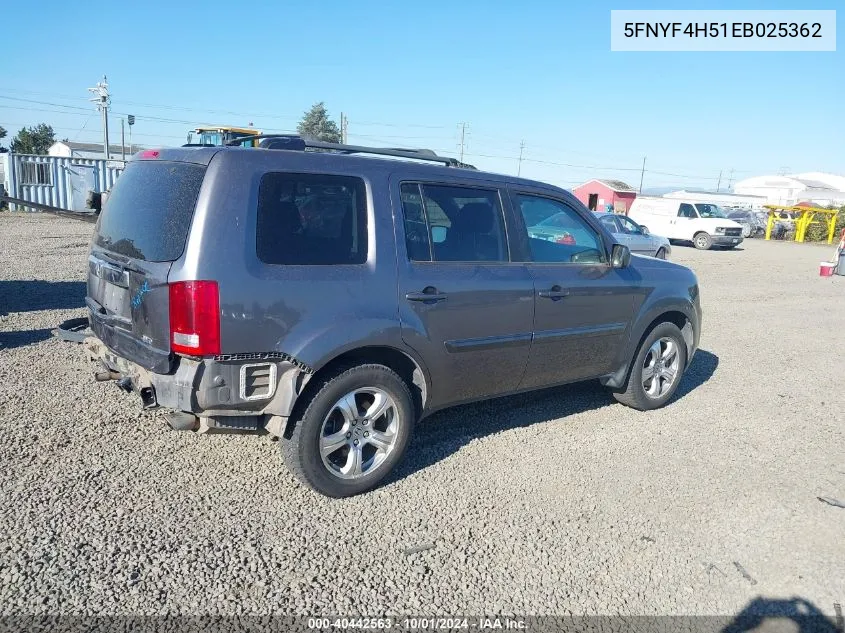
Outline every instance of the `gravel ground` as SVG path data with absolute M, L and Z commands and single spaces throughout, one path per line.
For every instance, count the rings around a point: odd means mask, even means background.
M 737 612 L 756 598 L 803 598 L 828 614 L 845 599 L 845 509 L 819 501 L 818 496 L 845 501 L 845 438 L 843 434 L 845 355 L 840 333 L 845 331 L 845 278 L 822 279 L 816 271 L 833 247 L 748 241 L 736 252 L 702 252 L 676 246 L 672 258 L 694 268 L 701 282 L 705 321 L 700 350 L 673 403 L 658 412 L 639 413 L 615 403 L 594 383 L 456 408 L 422 422 L 399 474 L 376 492 L 348 500 L 328 500 L 297 484 L 283 466 L 277 445 L 264 436 L 200 436 L 169 431 L 156 414 L 141 411 L 139 401 L 109 384 L 95 384 L 80 347 L 51 338 L 50 330 L 63 319 L 83 315 L 84 274 L 90 225 L 60 218 L 0 214 L 0 571 L 0 614 L 468 614 L 725 614 Z

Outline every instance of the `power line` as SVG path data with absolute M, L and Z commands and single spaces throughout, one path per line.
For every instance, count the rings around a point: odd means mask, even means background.
M 16 101 L 39 104 L 42 105 L 49 105 L 53 106 L 66 108 L 70 109 L 86 111 L 90 111 L 90 107 L 86 108 L 86 107 L 68 105 L 29 99 L 0 95 L 0 98 L 5 99 Z
M 642 178 L 646 170 L 652 174 L 692 180 L 720 180 L 716 177 L 697 174 L 684 174 L 656 169 L 644 170 L 642 167 L 619 167 L 581 164 L 534 158 L 525 155 L 525 139 L 520 140 L 520 157 L 515 157 L 498 153 L 474 153 L 468 151 L 468 123 L 462 123 L 459 156 L 475 156 L 485 158 L 517 160 L 520 175 L 522 162 L 576 169 L 631 172 L 640 171 Z M 90 108 L 42 100 L 0 95 L 0 98 L 25 103 L 50 106 L 61 110 L 42 109 L 29 107 L 0 106 L 9 109 L 24 109 L 28 111 L 49 112 L 78 116 L 90 116 Z M 252 115 L 226 110 L 204 110 L 197 108 L 129 101 L 118 101 L 122 104 L 189 112 L 225 113 L 239 116 L 292 119 L 296 117 L 284 115 Z M 352 136 L 393 144 L 395 140 L 429 140 L 446 139 L 446 137 L 439 137 L 392 134 L 383 135 L 371 134 L 356 134 Z M 392 128 L 447 129 L 447 126 L 418 124 L 403 124 L 356 120 L 356 125 Z M 198 121 L 160 116 L 139 114 L 135 118 L 141 121 L 195 126 Z M 80 99 L 81 97 L 16 90 L 20 93 L 52 96 L 53 98 Z M 183 138 L 180 136 L 160 134 L 138 134 L 142 136 L 168 138 Z M 532 149 L 546 148 L 560 153 L 560 148 L 536 144 L 531 142 Z M 260 126 L 270 132 L 288 133 L 293 130 L 280 130 Z M 501 140 L 507 140 L 503 137 L 480 134 L 477 136 Z M 587 153 L 568 150 L 572 154 L 590 155 Z M 114 114 L 124 116 L 128 113 L 112 110 Z M 437 150 L 451 155 L 452 150 Z M 344 124 L 346 119 L 344 112 Z

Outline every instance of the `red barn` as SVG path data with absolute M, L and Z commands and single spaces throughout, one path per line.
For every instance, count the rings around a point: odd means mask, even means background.
M 594 179 L 576 187 L 572 191 L 579 200 L 592 211 L 602 212 L 610 210 L 626 215 L 637 195 L 636 190 L 624 182 L 617 180 Z

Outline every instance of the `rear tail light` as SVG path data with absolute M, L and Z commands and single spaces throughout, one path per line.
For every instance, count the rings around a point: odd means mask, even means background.
M 157 159 L 161 153 L 157 150 L 145 150 L 141 152 L 140 157 L 142 159 Z
M 569 234 L 565 234 L 554 241 L 559 244 L 572 245 L 576 244 L 575 240 L 573 236 Z
M 186 281 L 169 284 L 169 311 L 172 352 L 197 356 L 220 354 L 220 313 L 218 284 L 214 281 Z

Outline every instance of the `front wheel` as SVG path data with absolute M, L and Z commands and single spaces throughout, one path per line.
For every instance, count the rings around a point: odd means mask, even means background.
M 700 232 L 694 236 L 693 243 L 696 249 L 703 250 L 708 250 L 712 247 L 713 243 L 711 236 L 705 232 Z
M 649 410 L 659 408 L 666 404 L 675 392 L 677 388 L 686 365 L 686 345 L 680 329 L 674 323 L 664 322 L 655 327 L 644 340 L 633 362 L 625 392 L 614 393 L 614 397 L 621 403 L 638 410 Z
M 355 366 L 341 371 L 324 381 L 299 418 L 294 420 L 295 426 L 291 438 L 282 441 L 283 456 L 286 464 L 301 481 L 318 492 L 331 497 L 347 497 L 372 489 L 386 477 L 403 456 L 411 434 L 415 416 L 411 394 L 405 382 L 394 372 L 385 366 L 372 364 Z

